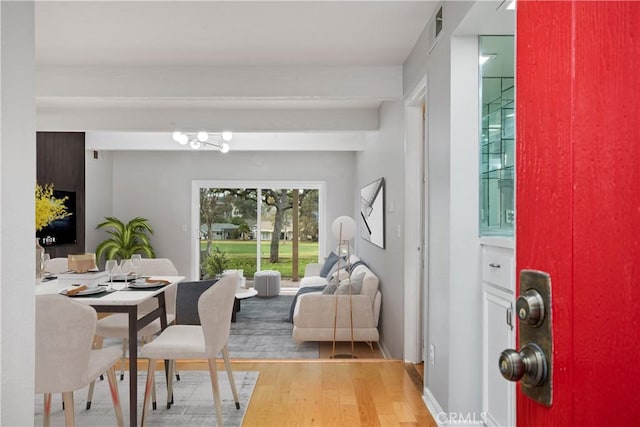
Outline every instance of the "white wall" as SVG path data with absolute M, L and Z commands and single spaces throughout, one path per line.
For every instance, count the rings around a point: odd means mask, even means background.
M 0 376 L 2 380 L 0 390 L 0 426 L 24 426 L 33 425 L 35 345 L 35 321 L 34 288 L 35 279 L 34 192 L 36 180 L 35 93 L 33 85 L 35 73 L 34 2 L 3 2 L 0 5 L 0 167 L 1 173 L 0 190 Z
M 481 361 L 479 356 L 481 330 L 478 228 L 478 97 L 477 50 L 475 36 L 454 39 L 454 34 L 473 6 L 474 2 L 445 2 L 443 32 L 434 49 L 429 53 L 427 32 L 422 34 L 405 64 L 403 78 L 405 93 L 413 89 L 416 83 L 427 75 L 427 165 L 428 207 L 427 211 L 428 243 L 428 285 L 426 347 L 435 347 L 435 364 L 425 361 L 425 393 L 432 408 L 457 413 L 475 413 L 479 417 L 481 393 L 480 381 Z
M 114 151 L 112 176 L 106 168 L 101 169 L 99 164 L 87 159 L 87 177 L 90 173 L 95 179 L 86 182 L 87 194 L 100 191 L 102 180 L 97 176 L 102 174 L 105 180 L 113 178 L 113 208 L 110 213 L 106 205 L 102 206 L 103 212 L 94 214 L 97 219 L 112 214 L 124 220 L 137 216 L 148 217 L 155 232 L 152 241 L 157 256 L 172 259 L 181 275 L 189 276 L 191 249 L 189 240 L 191 211 L 191 181 L 196 180 L 233 180 L 326 181 L 327 200 L 325 229 L 330 229 L 331 222 L 338 216 L 351 214 L 354 210 L 354 198 L 355 154 L 351 152 L 307 152 L 303 153 L 285 152 L 231 152 L 224 155 L 218 152 L 192 151 L 171 152 L 147 151 Z M 98 242 L 105 238 L 107 234 L 101 233 Z M 87 219 L 87 228 L 94 226 Z
M 87 252 L 94 252 L 99 243 L 106 238 L 104 231 L 96 229 L 96 225 L 105 220 L 105 216 L 111 215 L 113 211 L 113 153 L 109 151 L 98 151 L 96 160 L 92 149 L 85 152 L 85 185 L 86 189 L 85 202 L 85 245 Z
M 480 247 L 479 236 L 479 89 L 478 66 L 478 36 L 455 37 L 451 40 L 451 157 L 450 181 L 451 185 L 450 204 L 450 258 L 449 321 L 451 334 L 449 338 L 450 350 L 449 354 L 450 372 L 449 408 L 475 413 L 479 418 L 481 407 L 481 357 L 468 357 L 478 353 L 478 349 L 482 348 L 482 335 Z
M 404 324 L 404 280 L 403 245 L 404 229 L 403 207 L 404 201 L 404 106 L 402 102 L 383 102 L 380 109 L 380 130 L 369 134 L 366 150 L 357 154 L 357 169 L 356 188 L 358 189 L 382 177 L 385 179 L 385 249 L 382 249 L 359 237 L 355 239 L 355 251 L 379 277 L 382 296 L 382 304 L 379 328 L 383 345 L 393 358 L 403 359 L 404 336 L 403 332 Z M 354 211 L 354 218 L 359 218 L 359 204 Z
M 427 157 L 428 169 L 427 184 L 429 197 L 427 215 L 428 243 L 427 278 L 428 294 L 426 347 L 435 349 L 435 363 L 425 366 L 425 387 L 429 389 L 444 409 L 448 409 L 449 381 L 449 338 L 452 333 L 448 319 L 450 304 L 449 296 L 450 248 L 451 243 L 449 234 L 451 209 L 450 202 L 450 120 L 450 75 L 448 67 L 440 66 L 429 70 L 427 85 L 427 116 L 428 142 Z M 441 40 L 429 59 L 444 64 L 450 64 L 450 55 L 447 40 Z

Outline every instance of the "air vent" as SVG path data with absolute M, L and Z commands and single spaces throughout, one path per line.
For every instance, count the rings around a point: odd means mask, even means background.
M 444 6 L 444 2 L 442 2 L 437 6 L 436 11 L 430 20 L 428 26 L 428 38 L 429 54 L 433 50 L 442 33 L 444 20 L 443 10 Z

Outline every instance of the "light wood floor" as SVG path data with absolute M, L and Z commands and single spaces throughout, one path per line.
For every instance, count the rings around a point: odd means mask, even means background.
M 437 426 L 423 402 L 419 389 L 408 374 L 402 361 L 386 359 L 335 360 L 232 360 L 232 369 L 259 372 L 259 376 L 242 425 L 246 427 L 325 426 L 345 427 L 368 426 L 417 426 L 426 427 Z M 207 371 L 206 361 L 178 362 L 178 369 Z M 218 369 L 224 369 L 221 363 Z
M 352 355 L 359 359 L 384 359 L 384 356 L 376 342 L 372 343 L 372 347 L 370 347 L 364 342 L 357 342 L 353 343 L 353 353 L 352 350 L 351 342 L 335 342 L 335 353 L 332 342 L 319 342 L 319 359 L 329 359 L 334 355 L 338 358 L 348 355 Z

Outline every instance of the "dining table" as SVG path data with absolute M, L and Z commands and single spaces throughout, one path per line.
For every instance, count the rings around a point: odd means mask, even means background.
M 169 284 L 142 288 L 131 286 L 126 282 L 121 283 L 103 284 L 106 291 L 94 294 L 69 297 L 82 304 L 90 305 L 99 313 L 124 313 L 128 314 L 129 356 L 129 402 L 130 426 L 137 426 L 137 366 L 138 346 L 137 331 L 159 318 L 163 331 L 167 326 L 167 318 L 165 292 L 184 280 L 184 276 L 153 276 L 149 279 L 168 282 Z M 67 284 L 63 284 L 54 279 L 37 283 L 36 288 L 36 295 L 62 293 L 71 287 Z M 155 310 L 143 314 L 138 312 L 138 306 L 151 298 L 157 298 L 158 306 Z

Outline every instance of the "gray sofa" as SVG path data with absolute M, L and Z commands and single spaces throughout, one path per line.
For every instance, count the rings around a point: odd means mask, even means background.
M 349 275 L 354 278 L 363 273 L 362 289 L 359 295 L 324 295 L 320 291 L 298 295 L 293 314 L 293 339 L 298 343 L 306 341 L 334 341 L 334 321 L 336 326 L 335 341 L 351 341 L 351 318 L 353 318 L 353 341 L 377 342 L 379 340 L 378 325 L 381 303 L 381 293 L 378 289 L 379 279 L 366 265 L 360 262 L 358 258 L 352 255 L 351 264 L 354 267 Z M 328 279 L 317 275 L 321 268 L 321 264 L 309 264 L 305 271 L 305 276 L 300 283 L 301 287 L 324 285 Z M 335 316 L 336 310 L 337 299 L 337 322 Z

